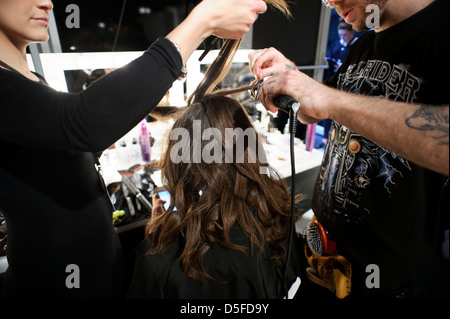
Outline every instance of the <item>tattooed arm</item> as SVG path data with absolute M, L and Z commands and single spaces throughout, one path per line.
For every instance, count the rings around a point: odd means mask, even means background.
M 272 99 L 281 94 L 292 96 L 300 102 L 299 120 L 304 123 L 313 123 L 312 119 L 332 119 L 376 143 L 417 164 L 445 175 L 449 176 L 449 106 L 416 105 L 388 100 L 375 97 L 370 97 L 347 93 L 330 88 L 312 79 L 295 68 L 295 64 L 286 58 L 274 48 L 254 52 L 249 56 L 251 69 L 254 75 L 260 79 L 270 76 L 262 85 L 259 96 L 260 100 L 268 110 L 276 112 L 277 108 L 273 104 Z
M 343 92 L 326 86 L 312 79 L 299 71 L 287 71 L 281 74 L 270 77 L 263 85 L 260 91 L 260 99 L 267 108 L 275 108 L 272 103 L 273 97 L 282 94 L 290 95 L 300 102 L 300 111 L 297 118 L 304 123 L 311 123 L 309 118 L 322 119 L 332 119 L 378 144 L 419 165 L 448 176 L 449 172 L 449 105 L 438 106 L 409 104 L 376 97 L 370 97 Z
M 417 164 L 445 175 L 449 176 L 449 105 L 440 106 L 426 105 L 418 105 L 392 101 L 385 99 L 361 96 L 337 91 L 334 102 L 328 102 L 332 110 L 330 115 L 333 119 L 365 137 L 384 147 Z
M 448 106 L 440 106 L 424 105 L 419 107 L 415 113 L 406 120 L 406 125 L 412 129 L 423 131 L 427 131 L 431 133 L 433 138 L 435 139 L 438 145 L 449 145 L 449 110 Z

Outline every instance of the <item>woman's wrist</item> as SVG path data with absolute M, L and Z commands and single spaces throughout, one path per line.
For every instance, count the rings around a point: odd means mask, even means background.
M 185 64 L 183 64 L 183 65 L 180 71 L 181 71 L 181 73 L 178 79 L 179 80 L 183 80 L 187 75 L 187 69 Z M 182 56 L 182 52 L 180 47 L 177 43 L 172 40 L 168 38 L 167 38 L 172 44 L 181 56 Z

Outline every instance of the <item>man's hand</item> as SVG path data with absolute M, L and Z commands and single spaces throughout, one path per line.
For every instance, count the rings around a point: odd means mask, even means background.
M 283 72 L 289 70 L 297 70 L 295 63 L 286 58 L 284 55 L 274 48 L 267 48 L 269 49 L 258 50 L 249 54 L 249 59 L 250 69 L 253 74 L 259 79 L 263 79 L 269 76 L 272 76 Z
M 277 108 L 273 103 L 273 99 L 280 95 L 287 95 L 296 99 L 300 104 L 300 110 L 298 113 L 298 119 L 304 123 L 310 124 L 329 117 L 328 111 L 323 102 L 323 98 L 318 99 L 320 94 L 327 94 L 329 89 L 301 72 L 297 70 L 296 64 L 286 58 L 282 53 L 273 48 L 269 48 L 256 51 L 249 54 L 249 60 L 251 72 L 259 79 L 268 78 L 263 83 L 260 93 L 259 98 L 266 109 L 272 112 L 277 112 Z
M 296 99 L 300 105 L 300 109 L 298 113 L 298 118 L 302 123 L 311 124 L 323 119 L 332 118 L 330 106 L 333 99 L 338 98 L 338 91 L 325 86 L 300 71 L 289 71 L 291 70 L 269 77 L 262 85 L 260 93 L 260 100 L 266 108 L 271 111 L 276 111 L 277 109 L 272 100 L 279 95 L 287 95 Z

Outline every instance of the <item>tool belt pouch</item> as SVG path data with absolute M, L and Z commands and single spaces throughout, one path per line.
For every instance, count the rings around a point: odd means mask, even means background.
M 348 296 L 351 291 L 351 282 L 352 270 L 351 265 L 344 257 L 339 255 L 333 256 L 321 256 L 314 253 L 309 249 L 307 243 L 305 246 L 305 253 L 309 266 L 306 270 L 306 275 L 308 279 L 314 283 L 326 288 L 334 293 L 338 299 L 342 299 Z

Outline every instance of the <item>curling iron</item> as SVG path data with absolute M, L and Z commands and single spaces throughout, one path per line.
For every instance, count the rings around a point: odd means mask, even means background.
M 299 111 L 300 105 L 298 101 L 292 97 L 290 96 L 284 95 L 280 95 L 273 99 L 273 104 L 281 110 L 289 114 L 292 109 L 296 114 Z M 302 112 L 302 116 L 306 121 L 307 119 L 307 123 L 316 123 L 320 121 L 319 119 L 316 119 L 307 115 Z
M 298 101 L 292 97 L 287 95 L 280 95 L 273 99 L 273 104 L 281 110 L 287 113 L 289 113 L 292 111 L 296 114 L 299 109 L 299 105 L 300 106 Z

